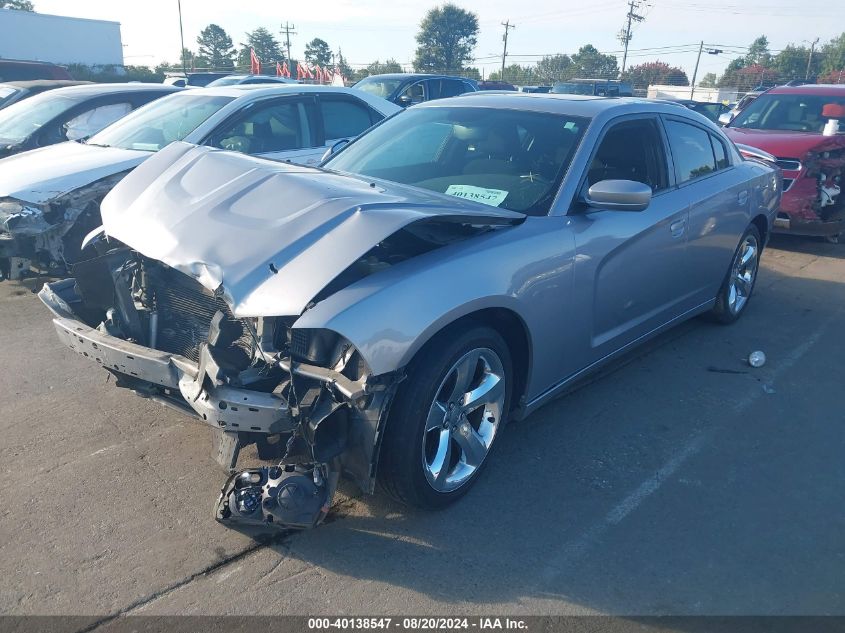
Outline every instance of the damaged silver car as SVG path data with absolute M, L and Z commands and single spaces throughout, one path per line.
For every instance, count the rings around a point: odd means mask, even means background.
M 761 162 L 744 160 L 715 124 L 673 105 L 631 100 L 514 94 L 454 98 L 414 107 L 376 127 L 330 157 L 321 169 L 290 165 L 184 143 L 169 146 L 125 178 L 103 202 L 103 228 L 88 237 L 73 278 L 45 286 L 39 296 L 52 312 L 60 341 L 114 375 L 118 385 L 184 412 L 213 428 L 217 460 L 233 474 L 223 488 L 215 513 L 219 521 L 310 527 L 326 516 L 339 476 L 348 475 L 370 494 L 378 483 L 396 499 L 421 507 L 440 507 L 462 496 L 475 483 L 507 421 L 524 417 L 589 372 L 673 324 L 702 313 L 729 324 L 746 310 L 780 196 L 779 172 Z M 272 466 L 236 472 L 239 450 L 251 442 Z

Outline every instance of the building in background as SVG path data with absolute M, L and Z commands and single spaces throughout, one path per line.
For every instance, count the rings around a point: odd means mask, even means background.
M 7 9 L 0 9 L 0 58 L 22 60 L 46 61 L 58 64 L 83 64 L 89 66 L 123 65 L 123 49 L 120 30 L 120 23 L 111 21 L 86 19 Z
M 736 88 L 720 88 L 700 87 L 696 87 L 692 98 L 697 101 L 716 103 L 732 103 L 738 100 L 738 92 Z M 647 97 L 653 99 L 685 100 L 690 99 L 690 94 L 691 90 L 690 86 L 660 85 L 650 85 L 648 88 Z

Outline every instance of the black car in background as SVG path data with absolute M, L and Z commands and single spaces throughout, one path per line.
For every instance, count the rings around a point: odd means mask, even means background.
M 688 108 L 701 114 L 713 122 L 718 122 L 720 115 L 730 110 L 729 106 L 720 102 L 707 102 L 691 100 L 678 100 L 678 102 Z
M 403 73 L 371 75 L 356 83 L 353 87 L 384 98 L 402 107 L 406 107 L 414 104 L 437 99 L 457 96 L 464 93 L 478 91 L 478 87 L 475 81 L 467 78 L 440 75 Z
M 138 107 L 181 89 L 160 84 L 126 83 L 122 84 L 92 84 L 58 88 L 39 94 L 0 110 L 0 158 L 21 152 L 70 140 L 85 139 Z

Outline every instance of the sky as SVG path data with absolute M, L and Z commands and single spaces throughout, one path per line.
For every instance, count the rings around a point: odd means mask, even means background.
M 766 35 L 774 52 L 789 44 L 804 45 L 819 37 L 821 44 L 845 31 L 845 2 L 834 0 L 652 0 L 642 3 L 638 12 L 646 18 L 635 26 L 629 52 L 629 65 L 658 60 L 682 67 L 691 78 L 700 43 L 726 51 L 718 55 L 702 55 L 698 78 L 709 72 L 718 73 L 760 34 Z M 301 57 L 306 42 L 316 37 L 326 40 L 335 52 L 340 48 L 353 67 L 392 57 L 410 69 L 416 44 L 414 38 L 425 11 L 443 2 L 411 0 L 323 0 L 319 2 L 274 2 L 263 0 L 181 0 L 186 47 L 196 51 L 196 36 L 209 22 L 221 25 L 238 45 L 246 32 L 263 25 L 281 40 L 280 27 L 287 21 L 297 28 L 291 39 L 293 58 Z M 617 38 L 628 8 L 626 0 L 593 0 L 589 3 L 554 0 L 453 0 L 458 6 L 477 13 L 480 27 L 475 65 L 487 74 L 501 66 L 503 22 L 508 20 L 517 27 L 509 32 L 507 63 L 531 64 L 543 55 L 574 52 L 588 42 L 603 52 L 618 54 L 621 67 L 621 46 Z M 178 59 L 180 47 L 177 0 L 120 1 L 116 0 L 33 0 L 37 12 L 120 21 L 126 64 L 153 66 Z

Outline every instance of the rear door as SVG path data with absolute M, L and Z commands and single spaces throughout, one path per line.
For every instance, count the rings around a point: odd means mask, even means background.
M 324 148 L 318 141 L 316 106 L 314 97 L 300 96 L 286 96 L 247 104 L 243 111 L 227 119 L 206 140 L 207 145 L 278 160 L 302 164 L 317 164 Z
M 747 225 L 751 198 L 749 186 L 741 170 L 734 165 L 732 152 L 722 138 L 705 127 L 685 118 L 665 116 L 664 121 L 675 167 L 675 176 L 679 191 L 689 205 L 689 272 L 687 280 L 694 293 L 691 303 L 698 305 L 715 298 L 720 287 L 740 238 Z
M 569 215 L 572 219 L 577 251 L 575 277 L 578 300 L 590 316 L 583 324 L 587 330 L 580 339 L 586 341 L 582 357 L 595 362 L 644 336 L 682 314 L 689 305 L 687 246 L 688 203 L 685 196 L 676 189 L 662 126 L 657 115 L 617 118 L 607 126 L 592 156 L 581 186 L 581 199 L 586 193 L 589 186 L 603 180 L 621 179 L 642 182 L 652 187 L 653 197 L 648 208 L 638 212 L 603 210 L 577 203 Z

